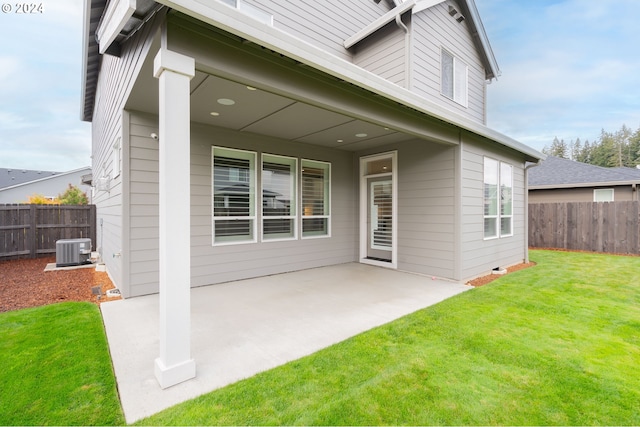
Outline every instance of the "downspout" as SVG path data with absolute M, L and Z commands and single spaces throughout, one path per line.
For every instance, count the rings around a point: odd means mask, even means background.
M 530 163 L 525 166 L 525 177 L 524 175 L 525 189 L 524 197 L 525 205 L 525 253 L 524 262 L 527 263 L 529 262 L 529 200 L 528 193 L 529 189 L 528 182 L 528 177 L 529 169 L 533 167 L 539 166 L 541 160 L 539 160 L 535 163 Z
M 404 52 L 405 66 L 404 64 L 405 81 L 404 88 L 411 90 L 412 83 L 411 70 L 411 51 L 409 31 L 408 27 L 402 22 L 401 14 L 397 14 L 395 17 L 395 21 L 397 25 L 404 33 L 405 45 Z

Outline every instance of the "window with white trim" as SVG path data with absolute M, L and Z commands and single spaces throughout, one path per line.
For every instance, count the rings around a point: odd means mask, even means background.
M 319 237 L 325 237 L 330 235 L 330 163 L 308 160 L 303 159 L 301 163 L 302 225 L 302 238 Z
M 513 236 L 513 166 L 485 156 L 484 161 L 484 182 L 483 186 L 484 196 L 484 239 Z
M 222 244 L 248 242 L 256 242 L 256 237 L 255 229 L 256 213 L 256 153 L 247 151 L 218 147 L 213 147 L 212 162 L 213 198 L 213 245 Z
M 466 64 L 444 49 L 441 49 L 441 94 L 446 97 L 465 107 L 468 105 L 468 68 Z
M 614 200 L 614 189 L 612 188 L 610 189 L 594 189 L 594 202 L 613 202 Z
M 262 159 L 262 235 L 263 240 L 277 240 L 295 239 L 297 235 L 297 209 L 296 205 L 297 193 L 296 187 L 297 167 L 297 159 L 273 155 L 263 154 Z

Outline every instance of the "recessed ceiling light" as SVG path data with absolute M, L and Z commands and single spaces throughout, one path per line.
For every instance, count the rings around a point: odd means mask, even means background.
M 253 91 L 258 90 L 254 87 L 250 86 L 246 86 L 246 87 L 248 90 Z
M 369 135 L 365 133 L 359 133 L 354 135 L 359 138 L 367 137 Z
M 341 139 L 338 139 L 337 142 L 340 143 L 345 142 Z
M 223 98 L 221 98 L 216 101 L 220 104 L 226 106 L 230 106 L 235 104 L 235 101 L 231 99 Z
M 220 114 L 220 113 L 213 111 L 209 113 L 211 114 L 209 115 L 214 116 L 219 116 Z

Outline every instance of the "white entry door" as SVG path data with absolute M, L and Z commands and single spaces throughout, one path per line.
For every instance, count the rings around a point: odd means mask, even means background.
M 397 205 L 396 168 L 396 152 L 374 155 L 361 158 L 360 167 L 361 183 L 360 222 L 360 262 L 395 268 L 396 264 L 397 221 L 396 214 Z

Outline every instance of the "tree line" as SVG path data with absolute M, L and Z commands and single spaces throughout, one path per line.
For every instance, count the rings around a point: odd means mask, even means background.
M 615 132 L 606 132 L 603 128 L 598 139 L 592 143 L 587 140 L 583 143 L 580 139 L 572 140 L 568 143 L 555 137 L 550 146 L 545 146 L 542 151 L 544 154 L 573 160 L 589 164 L 605 167 L 635 167 L 640 164 L 640 127 L 635 132 L 625 125 L 622 125 L 621 129 Z

